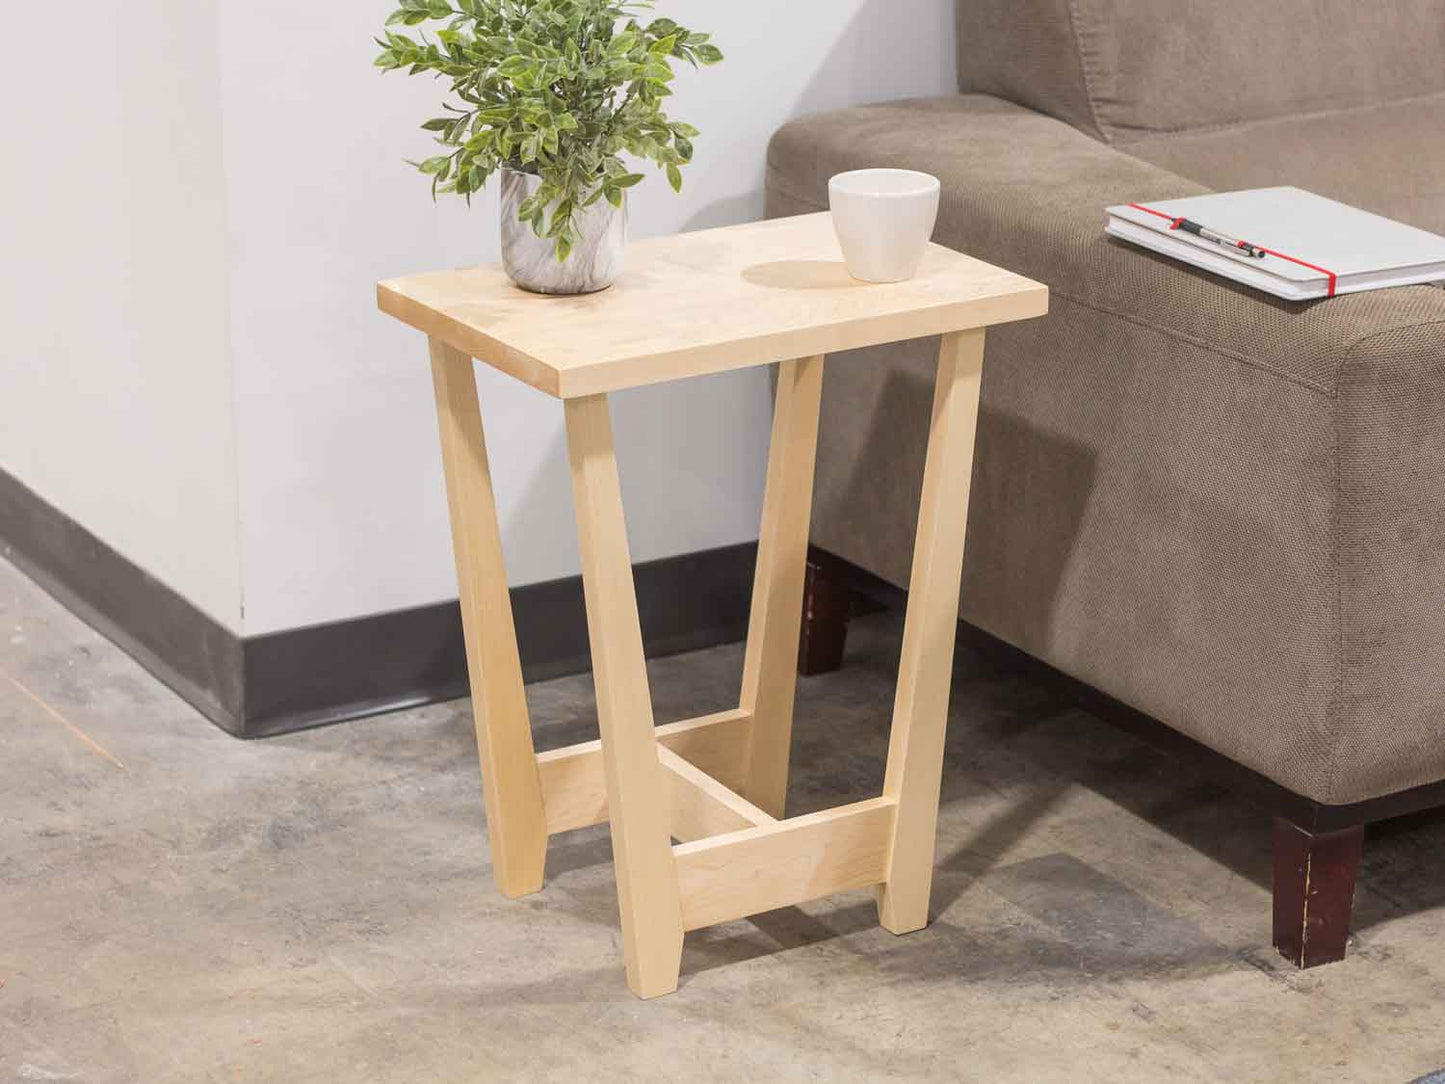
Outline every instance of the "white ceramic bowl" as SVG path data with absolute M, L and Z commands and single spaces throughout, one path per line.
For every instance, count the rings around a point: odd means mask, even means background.
M 829 184 L 830 206 L 835 230 L 850 274 L 857 279 L 879 283 L 903 281 L 914 276 L 925 253 L 936 222 L 941 186 L 938 178 L 918 171 L 881 168 L 845 172 L 832 177 Z

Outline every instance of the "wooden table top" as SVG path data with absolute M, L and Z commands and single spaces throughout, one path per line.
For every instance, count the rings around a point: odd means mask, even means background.
M 380 282 L 377 299 L 381 310 L 554 397 L 568 399 L 682 378 L 1036 317 L 1047 312 L 1046 286 L 938 245 L 931 245 L 916 278 L 897 284 L 867 284 L 848 276 L 827 212 L 640 241 L 629 246 L 625 273 L 612 288 L 589 296 L 555 297 L 529 293 L 513 285 L 499 265 L 415 275 Z

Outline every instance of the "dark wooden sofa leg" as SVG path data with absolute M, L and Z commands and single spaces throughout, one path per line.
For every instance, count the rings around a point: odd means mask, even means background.
M 1333 832 L 1312 833 L 1280 817 L 1274 822 L 1273 943 L 1281 954 L 1302 969 L 1344 959 L 1349 932 L 1358 871 L 1363 851 L 1364 826 L 1360 825 Z
M 828 561 L 810 551 L 806 571 L 799 648 L 798 670 L 801 675 L 808 676 L 835 671 L 841 668 L 851 604 L 851 589 L 830 573 Z

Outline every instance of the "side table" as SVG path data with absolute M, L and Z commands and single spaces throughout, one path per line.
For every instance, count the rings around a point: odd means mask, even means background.
M 1045 286 L 933 244 L 916 279 L 892 285 L 863 284 L 846 275 L 827 213 L 642 241 L 629 249 L 629 270 L 614 287 L 597 295 L 559 298 L 524 293 L 495 266 L 411 276 L 379 283 L 379 307 L 428 335 L 494 872 L 499 890 L 512 898 L 540 890 L 549 835 L 610 820 L 628 984 L 642 998 L 676 990 L 684 932 L 845 890 L 877 886 L 880 924 L 898 935 L 926 926 L 985 330 L 989 325 L 1041 316 L 1048 310 Z M 936 334 L 942 339 L 883 795 L 802 817 L 784 818 L 801 607 L 824 358 L 827 353 Z M 607 397 L 609 391 L 777 362 L 780 366 L 741 694 L 736 710 L 654 727 Z M 601 739 L 540 755 L 534 753 L 474 375 L 473 358 L 563 401 Z

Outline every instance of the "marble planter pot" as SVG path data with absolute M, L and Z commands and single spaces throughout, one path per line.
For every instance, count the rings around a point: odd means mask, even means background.
M 570 295 L 593 293 L 609 287 L 623 271 L 628 218 L 626 195 L 620 208 L 614 208 L 605 198 L 572 216 L 577 240 L 566 261 L 558 262 L 553 240 L 537 237 L 530 224 L 518 220 L 518 207 L 540 186 L 540 177 L 504 168 L 501 172 L 501 245 L 504 270 L 517 285 L 536 293 Z

